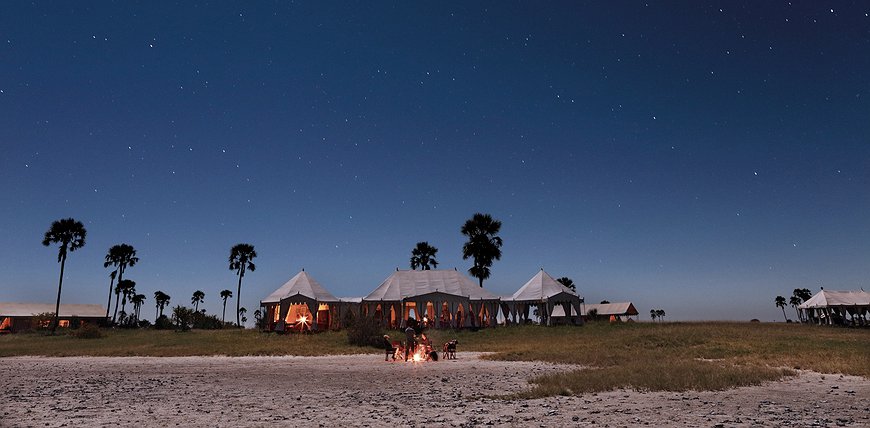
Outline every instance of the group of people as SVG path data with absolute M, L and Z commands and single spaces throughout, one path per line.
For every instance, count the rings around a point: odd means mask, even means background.
M 404 361 L 409 362 L 413 360 L 413 355 L 419 353 L 423 355 L 425 360 L 438 360 L 438 354 L 433 349 L 431 342 L 424 332 L 422 332 L 422 327 L 412 318 L 407 321 L 405 332 L 406 339 L 403 346 L 401 342 L 395 343 L 391 341 L 389 335 L 383 335 L 383 343 L 385 351 L 385 361 L 391 360 L 396 360 L 397 356 L 401 358 L 404 353 Z M 420 329 L 418 340 L 418 332 L 415 326 Z

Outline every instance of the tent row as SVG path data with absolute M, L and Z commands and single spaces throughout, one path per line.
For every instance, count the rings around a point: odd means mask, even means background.
M 582 296 L 564 286 L 542 270 L 511 296 L 501 297 L 490 292 L 456 270 L 397 270 L 366 296 L 361 298 L 336 298 L 303 269 L 296 275 L 260 302 L 266 320 L 265 329 L 271 331 L 300 331 L 344 328 L 355 317 L 370 316 L 387 328 L 403 328 L 409 318 L 433 328 L 481 328 L 497 326 L 499 318 L 506 324 L 530 322 L 530 314 L 545 324 L 582 324 L 581 310 Z

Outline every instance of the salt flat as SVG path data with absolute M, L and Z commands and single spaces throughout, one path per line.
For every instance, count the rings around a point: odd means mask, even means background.
M 267 426 L 295 424 L 307 426 L 465 426 L 484 425 L 517 426 L 639 426 L 870 426 L 870 382 L 865 378 L 804 372 L 786 381 L 716 392 L 639 392 L 622 390 L 581 396 L 525 400 L 495 399 L 490 396 L 528 389 L 527 378 L 572 367 L 542 363 L 479 360 L 479 354 L 459 352 L 459 359 L 418 364 L 383 361 L 383 355 L 364 355 L 315 357 L 80 357 L 63 358 L 19 357 L 0 359 L 0 377 L 2 381 L 0 427 L 119 426 Z

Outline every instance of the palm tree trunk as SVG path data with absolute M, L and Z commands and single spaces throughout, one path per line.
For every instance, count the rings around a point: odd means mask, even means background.
M 784 306 L 781 307 L 784 317 L 785 321 L 787 322 L 788 320 L 784 310 Z
M 116 292 L 116 300 L 115 309 L 112 321 L 112 324 L 115 324 L 117 318 L 118 308 L 119 294 L 120 293 Z M 122 281 L 124 269 L 124 265 L 123 264 L 119 266 L 118 283 Z
M 228 299 L 224 298 L 223 303 L 223 309 L 222 320 L 222 324 L 225 324 L 225 319 L 226 301 Z
M 61 297 L 62 283 L 66 256 L 65 251 L 61 258 L 61 265 L 58 292 L 56 303 L 56 307 L 55 314 L 51 329 L 52 334 L 55 332 L 59 322 L 59 308 Z
M 107 309 L 106 314 L 106 319 L 108 319 L 110 313 L 111 307 L 111 296 L 115 278 L 116 277 L 112 276 L 110 282 L 108 297 Z
M 236 297 L 237 299 L 237 308 L 236 312 L 237 316 L 237 324 L 239 328 L 242 328 L 240 320 L 240 316 L 239 312 L 240 306 L 240 291 L 241 287 L 242 279 L 244 275 L 245 266 L 243 262 L 239 270 L 239 278 Z

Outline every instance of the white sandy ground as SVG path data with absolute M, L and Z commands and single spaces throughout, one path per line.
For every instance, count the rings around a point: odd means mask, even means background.
M 479 354 L 459 352 L 459 359 L 419 364 L 383 362 L 383 356 L 369 355 L 318 357 L 124 357 L 91 357 L 69 358 L 20 357 L 0 359 L 0 427 L 123 426 L 205 426 L 209 427 L 242 426 L 476 426 L 480 425 L 552 427 L 573 426 L 680 426 L 703 427 L 760 426 L 870 426 L 870 380 L 858 377 L 801 372 L 797 377 L 758 386 L 715 392 L 657 393 L 624 391 L 530 400 L 502 400 L 483 396 L 523 390 L 531 376 L 573 368 L 543 363 L 480 361 Z

